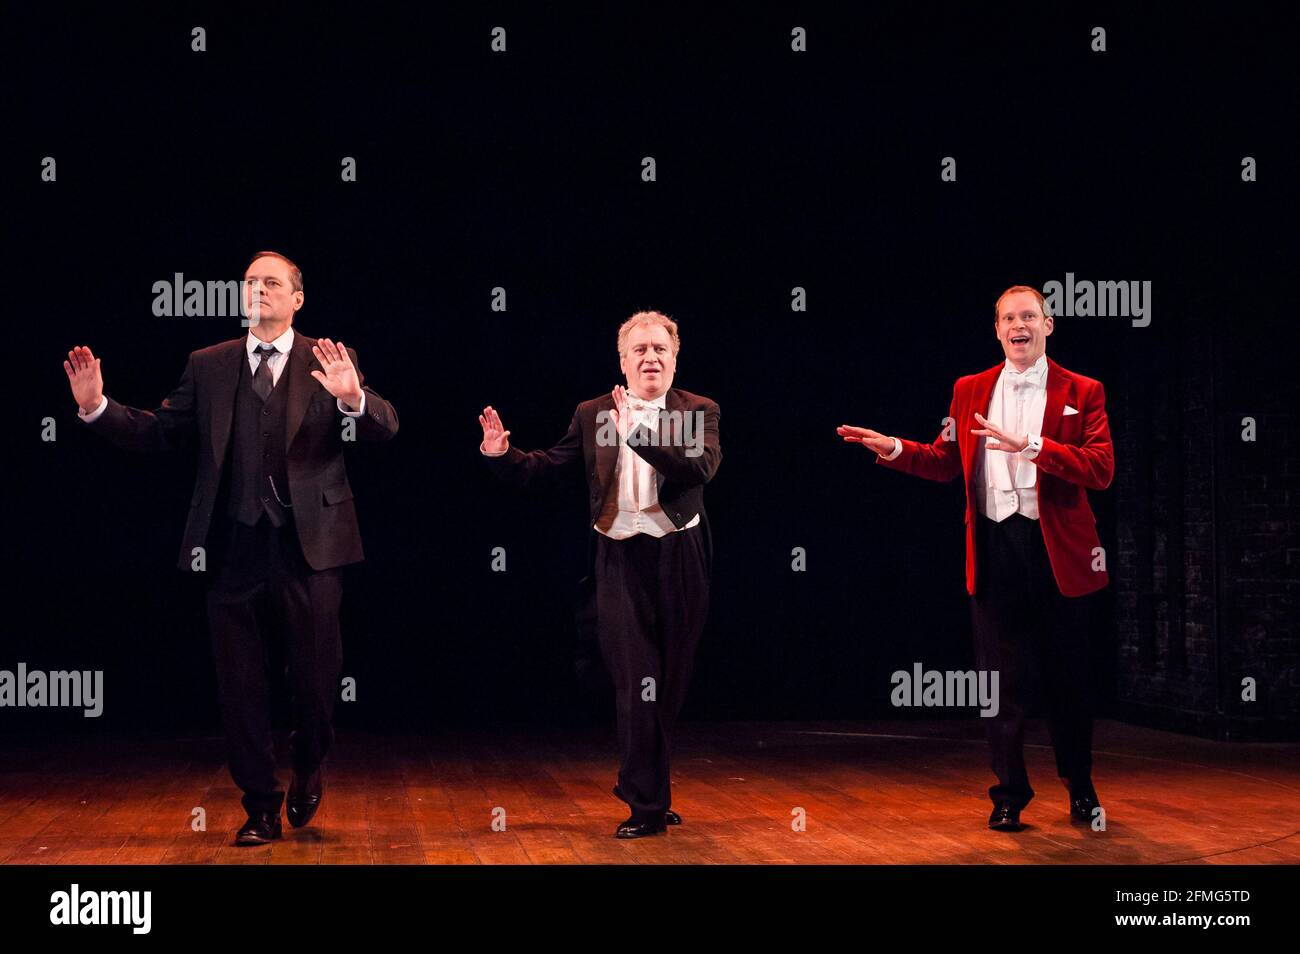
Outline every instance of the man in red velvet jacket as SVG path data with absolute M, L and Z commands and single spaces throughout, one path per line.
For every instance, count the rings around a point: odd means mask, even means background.
M 886 436 L 870 429 L 842 425 L 836 430 L 846 441 L 860 443 L 877 453 L 876 463 L 939 482 L 963 477 L 966 487 L 966 583 L 970 601 L 978 668 L 999 673 L 999 714 L 986 720 L 996 783 L 988 792 L 995 805 L 988 826 L 996 830 L 1020 830 L 1020 812 L 1033 796 L 1023 761 L 1024 712 L 1037 687 L 1046 703 L 1058 774 L 1070 792 L 1070 814 L 1077 820 L 1090 822 L 1101 813 L 1091 778 L 1091 716 L 1088 681 L 1089 639 L 1096 595 L 1109 581 L 1086 490 L 1108 488 L 1114 474 L 1113 450 L 1101 382 L 1067 370 L 1045 356 L 1045 346 L 1054 324 L 1042 295 L 1032 287 L 1014 286 L 1002 294 L 995 307 L 995 330 L 1006 360 L 983 372 L 957 380 L 947 421 L 937 440 L 928 444 Z

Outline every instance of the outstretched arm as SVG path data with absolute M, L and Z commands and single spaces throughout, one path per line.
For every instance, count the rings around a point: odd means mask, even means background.
M 196 423 L 195 411 L 196 399 L 192 354 L 188 361 L 180 382 L 168 397 L 153 412 L 123 405 L 103 395 L 100 359 L 95 357 L 89 347 L 79 346 L 71 351 L 63 366 L 79 408 L 79 417 L 91 428 L 124 449 L 150 453 L 169 451 L 186 445 L 193 439 Z
M 876 463 L 927 479 L 944 482 L 954 480 L 962 474 L 962 465 L 954 428 L 952 439 L 946 438 L 949 428 L 945 427 L 934 441 L 928 444 L 884 435 L 870 429 L 842 425 L 836 430 L 846 442 L 860 443 L 877 453 Z M 955 387 L 948 417 L 954 421 L 958 410 Z
M 479 450 L 488 466 L 498 477 L 515 486 L 526 487 L 554 483 L 560 476 L 580 463 L 583 456 L 582 434 L 579 414 L 576 409 L 570 425 L 561 440 L 548 450 L 536 450 L 525 453 L 508 443 L 509 431 L 504 429 L 498 412 L 488 405 L 479 416 L 484 438 Z

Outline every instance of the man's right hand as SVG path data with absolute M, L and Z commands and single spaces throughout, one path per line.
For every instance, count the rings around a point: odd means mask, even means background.
M 103 382 L 100 367 L 100 359 L 96 358 L 87 346 L 78 346 L 68 353 L 68 360 L 63 363 L 75 401 L 84 412 L 89 413 L 95 411 L 103 400 Z
M 500 417 L 491 406 L 487 406 L 479 416 L 479 420 L 483 431 L 483 441 L 481 447 L 482 452 L 493 455 L 504 453 L 509 447 L 508 439 L 510 432 L 504 429 Z
M 846 425 L 841 425 L 836 429 L 846 442 L 860 443 L 879 455 L 886 456 L 894 452 L 894 438 L 879 433 L 870 429 Z

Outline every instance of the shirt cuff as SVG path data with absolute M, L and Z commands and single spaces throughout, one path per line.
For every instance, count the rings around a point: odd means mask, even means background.
M 108 406 L 108 400 L 106 396 L 103 396 L 99 405 L 94 411 L 87 413 L 78 407 L 78 416 L 84 423 L 92 423 L 102 415 Z
M 1019 456 L 1023 459 L 1032 461 L 1038 456 L 1042 448 L 1042 439 L 1041 435 L 1035 434 L 1027 434 L 1027 446 L 1019 452 Z
M 894 449 L 889 455 L 880 455 L 882 460 L 890 461 L 894 460 L 902 453 L 903 447 L 900 440 L 895 437 L 891 439 L 894 441 Z
M 492 457 L 497 457 L 505 455 L 508 451 L 508 449 L 495 454 L 487 452 L 484 448 L 482 441 L 480 447 L 480 451 L 483 456 Z
M 341 399 L 336 399 L 337 408 L 343 414 L 350 417 L 358 417 L 364 415 L 366 400 L 366 396 L 363 390 L 359 407 L 356 411 L 349 410 Z

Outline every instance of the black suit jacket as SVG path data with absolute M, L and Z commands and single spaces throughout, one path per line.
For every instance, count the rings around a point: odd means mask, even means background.
M 665 411 L 686 413 L 703 412 L 702 451 L 698 456 L 687 456 L 688 448 L 670 439 L 671 418 L 660 418 L 659 446 L 651 446 L 649 430 L 643 423 L 630 434 L 627 441 L 664 479 L 658 490 L 658 502 L 678 530 L 699 514 L 706 524 L 702 487 L 713 477 L 721 461 L 718 405 L 708 398 L 672 387 L 665 396 Z M 489 467 L 500 477 L 515 486 L 528 487 L 557 480 L 583 467 L 588 482 L 591 525 L 598 519 L 607 493 L 618 491 L 612 487 L 619 449 L 615 444 L 598 445 L 597 436 L 601 428 L 597 415 L 614 407 L 613 395 L 608 394 L 579 404 L 564 436 L 551 449 L 524 452 L 512 445 L 504 456 L 483 456 Z
M 193 548 L 206 546 L 232 434 L 236 385 L 240 377 L 240 361 L 247 362 L 246 336 L 194 351 L 190 356 L 179 385 L 153 412 L 122 405 L 110 398 L 103 414 L 87 426 L 122 448 L 145 452 L 159 452 L 197 445 L 197 473 L 178 563 L 184 572 L 192 569 Z M 311 350 L 317 340 L 295 331 L 290 355 L 276 387 L 286 387 L 286 463 L 296 531 L 307 563 L 317 571 L 361 561 L 364 556 L 344 460 L 341 418 L 335 399 L 311 375 L 311 370 L 323 370 Z M 398 431 L 398 418 L 391 404 L 364 384 L 354 348 L 347 349 L 365 393 L 365 413 L 354 420 L 358 440 L 388 440 Z
M 590 511 L 586 573 L 572 595 L 579 638 L 576 649 L 575 670 L 579 683 L 592 693 L 608 689 L 608 684 L 600 675 L 594 566 L 598 532 L 593 527 L 601 513 L 607 493 L 617 493 L 614 481 L 619 449 L 615 443 L 604 446 L 596 442 L 601 426 L 597 415 L 614 407 L 613 395 L 607 394 L 579 404 L 564 436 L 549 450 L 522 451 L 512 445 L 505 455 L 482 457 L 494 473 L 513 485 L 525 487 L 554 482 L 567 475 L 577 476 L 580 465 L 588 481 Z M 713 478 L 721 460 L 718 404 L 707 398 L 673 387 L 665 395 L 665 411 L 703 412 L 702 454 L 688 457 L 684 446 L 674 446 L 665 431 L 672 426 L 671 419 L 660 418 L 660 446 L 650 446 L 648 427 L 639 424 L 627 441 L 664 478 L 658 489 L 659 504 L 679 530 L 698 515 L 710 569 L 713 561 L 711 532 L 703 502 L 703 485 Z

